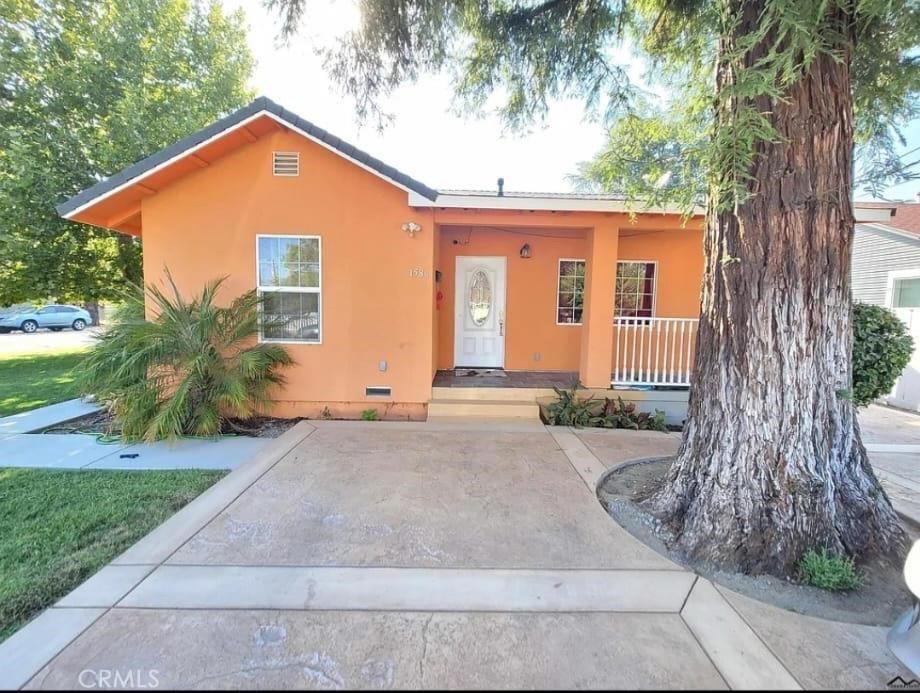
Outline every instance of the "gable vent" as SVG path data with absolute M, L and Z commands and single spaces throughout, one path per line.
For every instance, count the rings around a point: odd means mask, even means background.
M 273 152 L 273 174 L 276 176 L 299 176 L 299 152 Z

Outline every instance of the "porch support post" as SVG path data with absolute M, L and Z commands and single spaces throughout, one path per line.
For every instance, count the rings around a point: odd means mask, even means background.
M 581 346 L 579 376 L 583 386 L 591 388 L 609 388 L 611 382 L 613 339 L 614 292 L 618 251 L 618 226 L 612 221 L 596 226 L 588 232 L 584 306 L 582 321 Z

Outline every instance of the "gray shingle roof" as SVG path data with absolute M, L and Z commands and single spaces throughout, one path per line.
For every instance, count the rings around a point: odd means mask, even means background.
M 132 165 L 79 193 L 56 207 L 57 212 L 61 215 L 66 215 L 102 195 L 142 175 L 148 171 L 262 111 L 268 112 L 346 156 L 357 161 L 390 180 L 433 201 L 437 198 L 437 191 L 348 143 L 286 109 L 266 97 L 259 97 L 251 103 L 195 133 Z

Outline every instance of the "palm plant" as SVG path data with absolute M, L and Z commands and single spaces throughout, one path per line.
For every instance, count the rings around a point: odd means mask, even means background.
M 249 419 L 266 408 L 270 389 L 285 382 L 278 370 L 293 363 L 286 350 L 278 344 L 256 343 L 260 316 L 260 297 L 253 290 L 234 299 L 229 306 L 216 305 L 215 298 L 226 278 L 213 279 L 196 297 L 186 301 L 167 270 L 169 294 L 150 284 L 146 291 L 153 317 L 145 320 L 144 292 L 139 288 L 132 293 L 76 373 L 82 393 L 91 394 L 109 407 L 126 440 L 149 440 L 174 439 L 184 435 L 209 436 L 218 434 L 226 423 L 234 419 Z

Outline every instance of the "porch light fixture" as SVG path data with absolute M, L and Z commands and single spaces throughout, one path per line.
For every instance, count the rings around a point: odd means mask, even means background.
M 402 225 L 402 230 L 407 233 L 410 238 L 414 238 L 415 234 L 421 231 L 422 227 L 418 224 L 414 222 L 407 222 Z
M 524 259 L 529 259 L 531 256 L 531 249 L 530 244 L 526 243 L 521 246 L 520 251 L 520 257 Z

